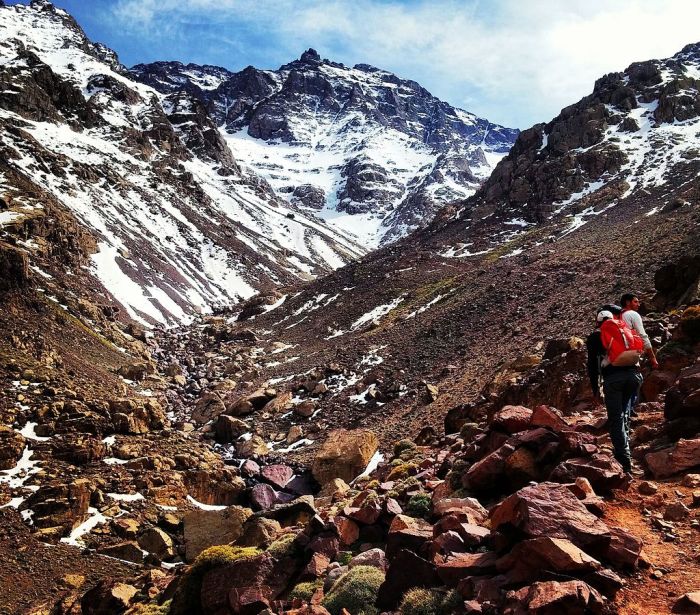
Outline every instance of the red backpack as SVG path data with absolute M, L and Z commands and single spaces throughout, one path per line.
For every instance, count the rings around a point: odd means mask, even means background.
M 600 326 L 602 343 L 606 351 L 609 364 L 616 366 L 632 366 L 637 364 L 641 357 L 644 346 L 644 342 L 637 332 L 629 327 L 623 320 L 608 319 Z

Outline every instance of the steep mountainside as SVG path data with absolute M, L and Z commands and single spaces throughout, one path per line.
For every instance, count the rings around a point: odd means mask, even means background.
M 302 280 L 337 267 L 365 251 L 352 239 L 276 197 L 265 181 L 241 169 L 200 102 L 183 92 L 165 96 L 131 79 L 112 52 L 89 41 L 70 15 L 46 2 L 34 1 L 30 6 L 0 7 L 0 135 L 0 233 L 25 255 L 29 255 L 34 276 L 62 275 L 69 261 L 52 259 L 57 229 L 51 221 L 55 210 L 83 228 L 74 255 L 80 254 L 82 267 L 72 272 L 86 279 L 83 286 L 94 287 L 93 277 L 136 320 L 143 323 L 187 321 L 194 313 L 240 300 L 259 290 Z M 63 237 L 65 245 L 77 237 Z
M 165 93 L 185 91 L 198 97 L 206 106 L 241 161 L 267 179 L 279 195 L 326 220 L 329 225 L 355 233 L 364 245 L 372 246 L 393 241 L 430 221 L 442 204 L 472 195 L 513 143 L 518 131 L 498 126 L 437 99 L 418 84 L 369 65 L 346 66 L 323 59 L 311 48 L 300 58 L 272 72 L 249 67 L 235 74 L 216 67 L 166 62 L 135 66 L 131 70 L 139 80 Z

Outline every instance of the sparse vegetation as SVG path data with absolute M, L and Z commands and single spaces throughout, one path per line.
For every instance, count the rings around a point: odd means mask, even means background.
M 414 451 L 417 449 L 417 445 L 409 439 L 402 439 L 395 443 L 393 452 L 395 458 L 400 456 L 406 451 Z
M 322 587 L 323 583 L 321 580 L 317 580 L 310 582 L 303 582 L 296 585 L 291 591 L 289 595 L 289 600 L 299 599 L 308 602 L 318 588 Z
M 402 614 L 407 615 L 438 615 L 442 598 L 441 594 L 433 590 L 421 588 L 415 588 L 406 592 L 401 602 L 399 609 Z
M 322 602 L 323 606 L 333 615 L 339 615 L 344 607 L 353 615 L 376 615 L 380 612 L 374 605 L 376 601 L 379 588 L 384 581 L 385 577 L 384 573 L 377 568 L 369 566 L 357 566 L 346 573 L 338 579 Z
M 276 559 L 279 559 L 285 557 L 295 557 L 298 553 L 298 548 L 295 542 L 296 535 L 293 533 L 288 533 L 271 543 L 266 552 Z
M 430 515 L 431 501 L 431 496 L 426 493 L 420 493 L 412 496 L 407 505 L 405 511 L 410 516 L 418 518 L 426 518 Z

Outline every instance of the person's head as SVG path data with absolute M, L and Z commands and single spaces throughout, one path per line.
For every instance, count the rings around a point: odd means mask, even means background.
M 613 318 L 619 319 L 623 310 L 623 308 L 618 305 L 614 304 L 604 304 L 600 309 L 600 311 L 607 311 L 611 313 Z
M 596 319 L 597 326 L 600 327 L 602 323 L 614 317 L 613 313 L 609 310 L 605 309 L 601 309 L 597 314 Z
M 638 311 L 640 304 L 638 296 L 634 293 L 626 293 L 621 296 L 620 303 L 623 309 L 631 309 L 635 311 Z

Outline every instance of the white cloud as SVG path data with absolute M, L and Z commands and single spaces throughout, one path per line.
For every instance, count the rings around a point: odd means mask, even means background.
M 292 0 L 120 0 L 113 11 L 123 25 L 136 30 L 146 30 L 153 36 L 186 35 L 187 24 L 194 19 L 220 27 L 230 23 L 231 33 L 242 28 L 258 34 L 257 44 L 270 49 L 269 57 L 280 57 L 280 53 L 297 55 L 304 47 L 315 46 L 323 56 L 348 63 L 370 63 L 421 83 L 436 95 L 496 122 L 523 127 L 552 118 L 563 107 L 590 93 L 595 79 L 608 72 L 622 70 L 633 61 L 670 56 L 686 44 L 700 40 L 700 4 L 694 0 L 632 0 L 624 2 L 609 0 L 570 0 L 565 3 L 555 0 L 497 0 L 489 2 L 442 0 L 416 0 L 409 2 L 370 0 L 340 1 Z

